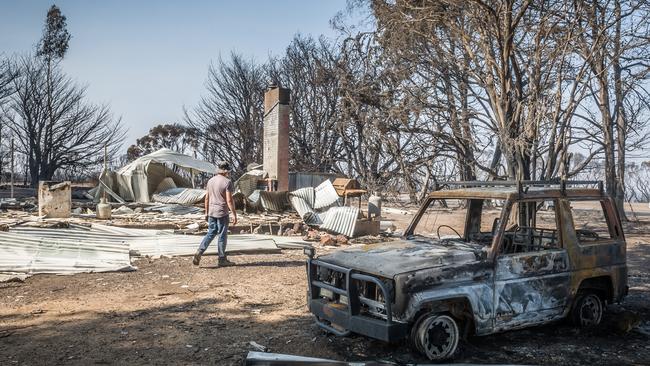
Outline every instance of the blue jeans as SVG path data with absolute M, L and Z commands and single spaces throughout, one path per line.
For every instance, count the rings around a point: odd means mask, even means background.
M 226 253 L 225 255 L 227 240 L 227 236 L 229 220 L 229 216 L 227 215 L 221 218 L 217 218 L 210 216 L 208 219 L 208 232 L 202 241 L 199 248 L 199 252 L 202 254 L 206 251 L 208 247 L 215 237 L 218 237 L 218 254 L 219 258 L 226 258 Z

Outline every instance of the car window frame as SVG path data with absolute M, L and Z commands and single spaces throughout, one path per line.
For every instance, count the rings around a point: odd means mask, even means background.
M 577 246 L 584 247 L 595 245 L 604 245 L 616 243 L 624 240 L 622 227 L 616 213 L 610 211 L 615 209 L 611 202 L 611 199 L 607 197 L 598 197 L 594 198 L 588 197 L 583 198 L 581 197 L 572 197 L 566 198 L 571 218 L 571 223 L 576 239 Z M 593 241 L 584 242 L 580 240 L 577 231 L 578 229 L 575 223 L 574 210 L 571 206 L 571 202 L 593 202 L 595 201 L 599 202 L 607 225 L 610 238 Z M 616 218 L 611 216 L 616 215 Z
M 504 213 L 507 208 L 508 213 L 501 216 L 505 216 L 505 221 L 502 217 L 502 222 L 499 229 L 501 235 L 495 235 L 495 240 L 498 236 L 498 242 L 494 243 L 495 247 L 494 251 L 496 260 L 501 257 L 509 256 L 508 257 L 520 255 L 530 255 L 546 253 L 554 251 L 566 251 L 565 238 L 562 221 L 560 216 L 559 209 L 560 202 L 558 198 L 554 197 L 547 197 L 541 198 L 537 197 L 535 198 L 515 199 L 510 201 L 506 209 L 504 205 Z M 511 216 L 512 211 L 515 204 L 531 202 L 543 202 L 545 201 L 552 201 L 554 205 L 554 211 L 557 229 L 558 241 L 561 247 L 547 250 L 513 253 L 503 253 L 503 235 L 505 232 L 506 226 Z

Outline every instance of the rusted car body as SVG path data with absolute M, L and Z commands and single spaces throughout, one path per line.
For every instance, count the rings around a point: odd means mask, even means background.
M 569 317 L 582 327 L 600 323 L 603 304 L 621 301 L 627 293 L 627 275 L 625 238 L 613 201 L 604 194 L 601 182 L 596 189 L 579 186 L 595 182 L 564 182 L 557 184 L 546 182 L 511 182 L 495 183 L 463 182 L 460 188 L 432 192 L 415 215 L 400 240 L 357 248 L 346 249 L 308 260 L 309 308 L 322 328 L 340 336 L 355 333 L 386 341 L 396 341 L 410 337 L 415 347 L 433 360 L 453 357 L 459 337 L 469 334 L 483 335 L 541 324 Z M 457 200 L 467 210 L 462 228 L 456 230 L 448 225 L 437 226 L 438 239 L 418 235 L 417 230 L 425 213 L 433 203 L 442 200 Z M 589 219 L 581 226 L 574 219 L 572 206 L 594 203 L 604 219 L 603 232 L 591 231 Z M 501 211 L 496 210 L 495 218 L 484 219 L 492 202 L 504 202 Z M 453 229 L 457 237 L 440 237 L 442 227 Z M 542 212 L 546 204 L 551 211 Z

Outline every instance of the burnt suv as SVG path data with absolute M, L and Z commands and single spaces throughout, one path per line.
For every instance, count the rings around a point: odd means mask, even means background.
M 578 327 L 599 325 L 605 303 L 620 302 L 627 292 L 626 242 L 614 203 L 603 191 L 602 182 L 575 182 L 563 181 L 556 184 L 548 182 L 460 182 L 449 185 L 451 189 L 436 191 L 429 195 L 399 240 L 341 250 L 315 258 L 311 255 L 307 262 L 309 307 L 320 327 L 339 336 L 355 333 L 390 342 L 409 338 L 416 349 L 432 360 L 451 359 L 457 348 L 459 339 L 470 334 L 484 335 L 570 318 Z

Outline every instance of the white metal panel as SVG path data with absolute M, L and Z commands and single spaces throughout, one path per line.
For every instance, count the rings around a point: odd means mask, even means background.
M 326 208 L 331 206 L 338 205 L 339 196 L 331 182 L 328 180 L 326 180 L 317 187 L 315 189 L 315 202 L 313 207 L 317 210 Z

